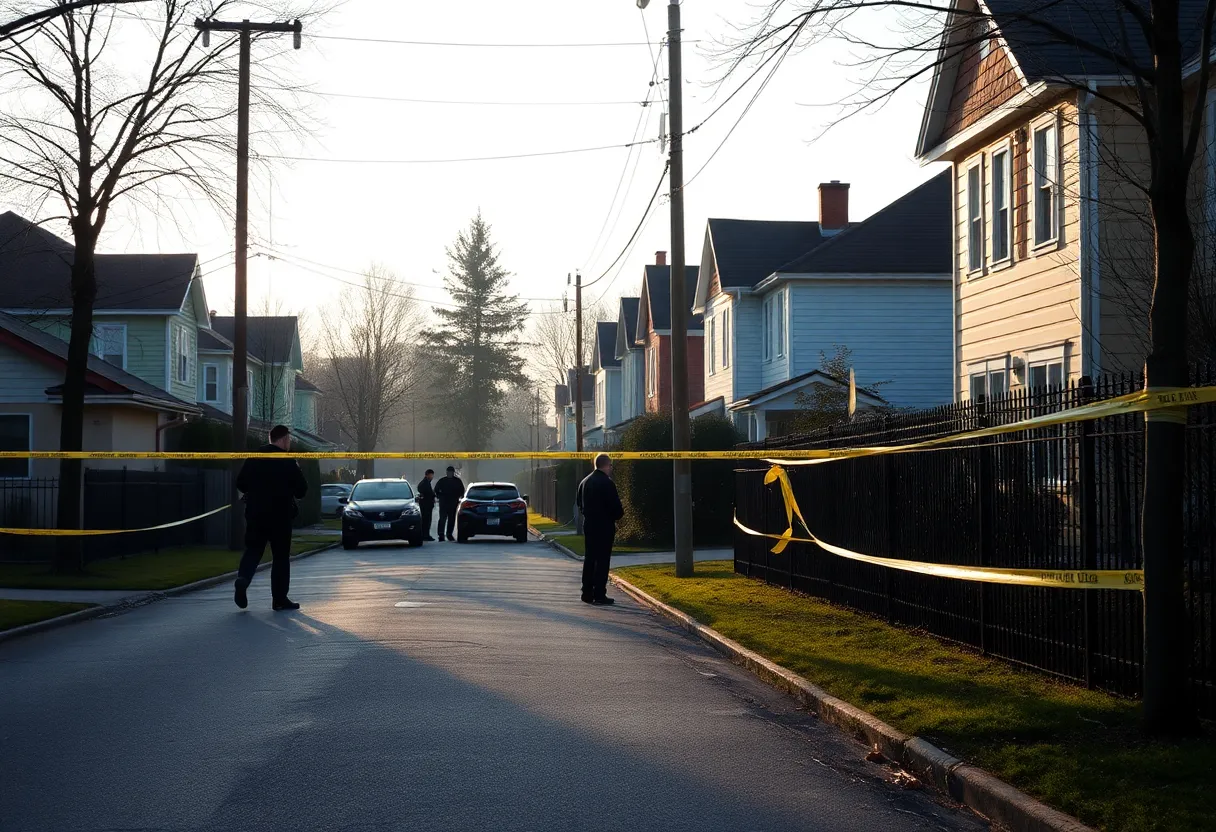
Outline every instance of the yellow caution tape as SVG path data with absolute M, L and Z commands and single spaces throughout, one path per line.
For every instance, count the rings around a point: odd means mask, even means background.
M 911 561 L 867 555 L 828 543 L 817 538 L 809 529 L 796 500 L 787 472 L 778 465 L 773 465 L 765 476 L 765 485 L 778 481 L 780 485 L 789 527 L 780 535 L 756 531 L 744 525 L 735 516 L 734 525 L 748 535 L 773 539 L 778 542 L 770 549 L 774 553 L 781 553 L 790 542 L 812 543 L 835 555 L 852 560 L 932 576 L 987 583 L 1083 589 L 1106 589 L 1142 591 L 1144 587 L 1144 574 L 1142 570 L 1062 570 L 959 566 L 935 563 Z M 793 520 L 795 516 L 807 534 L 806 538 L 794 537 Z
M 218 514 L 229 509 L 231 505 L 224 505 L 216 509 L 190 518 L 154 526 L 135 529 L 113 529 L 109 530 L 87 529 L 29 529 L 0 527 L 0 534 L 31 536 L 93 536 L 127 534 L 160 530 L 181 526 Z
M 763 450 L 669 451 L 611 451 L 610 456 L 616 461 L 727 460 L 763 460 L 780 465 L 807 465 L 836 460 L 892 453 L 908 453 L 970 440 L 1129 413 L 1160 411 L 1216 402 L 1216 386 L 1191 388 L 1169 388 L 1141 391 L 999 426 L 978 429 L 902 445 L 781 451 L 782 458 L 772 458 Z M 446 451 L 410 452 L 291 452 L 291 458 L 306 460 L 573 460 L 592 461 L 601 451 L 514 451 L 492 452 Z M 161 460 L 243 460 L 258 455 L 258 451 L 191 452 L 88 451 L 0 451 L 0 459 Z

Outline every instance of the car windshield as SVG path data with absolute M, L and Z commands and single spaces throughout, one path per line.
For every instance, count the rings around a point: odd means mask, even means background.
M 519 499 L 519 493 L 517 487 L 513 486 L 477 486 L 469 488 L 465 498 L 472 500 L 497 501 Z
M 413 492 L 409 483 L 405 481 L 370 481 L 356 484 L 351 496 L 352 501 L 383 500 L 407 500 L 413 498 Z
M 332 485 L 322 486 L 321 494 L 329 496 L 336 495 L 347 495 L 350 491 L 350 486 Z

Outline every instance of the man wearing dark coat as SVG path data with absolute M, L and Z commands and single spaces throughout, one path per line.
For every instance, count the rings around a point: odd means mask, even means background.
M 434 507 L 436 498 L 432 482 L 434 475 L 434 469 L 426 469 L 423 480 L 417 484 L 418 501 L 421 512 L 425 541 L 433 541 L 436 539 L 431 536 L 431 531 Z
M 582 600 L 593 605 L 611 605 L 615 601 L 605 595 L 617 521 L 623 517 L 623 508 L 615 485 L 611 478 L 612 464 L 609 455 L 601 453 L 595 459 L 595 470 L 580 483 L 577 490 L 577 505 L 583 519 L 585 550 L 582 578 Z
M 438 535 L 440 540 L 455 541 L 454 533 L 456 522 L 456 516 L 458 505 L 465 492 L 465 487 L 462 481 L 456 474 L 454 466 L 448 466 L 446 470 L 446 476 L 435 485 L 434 492 L 439 508 L 439 516 Z
M 297 461 L 285 455 L 290 449 L 291 436 L 289 427 L 278 425 L 269 432 L 270 443 L 258 449 L 258 455 L 246 459 L 239 473 L 236 484 L 244 499 L 246 520 L 245 549 L 239 564 L 234 599 L 239 608 L 247 607 L 247 589 L 269 543 L 272 553 L 271 581 L 272 607 L 275 611 L 299 609 L 300 605 L 288 599 L 292 522 L 298 511 L 296 501 L 307 494 L 307 483 Z

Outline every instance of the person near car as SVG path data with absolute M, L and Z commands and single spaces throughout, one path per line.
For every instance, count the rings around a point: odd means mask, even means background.
M 614 600 L 606 596 L 609 568 L 617 523 L 623 516 L 623 508 L 615 484 L 611 478 L 612 462 L 608 454 L 600 453 L 595 457 L 595 470 L 578 485 L 576 501 L 583 520 L 585 551 L 582 576 L 582 601 L 596 605 L 612 605 Z
M 243 495 L 246 523 L 245 548 L 239 564 L 235 587 L 235 602 L 242 610 L 248 606 L 247 589 L 269 543 L 272 554 L 271 581 L 272 608 L 277 611 L 299 609 L 300 605 L 289 598 L 292 521 L 298 513 L 297 500 L 306 496 L 308 485 L 296 460 L 284 455 L 290 450 L 291 438 L 290 428 L 277 424 L 269 433 L 269 444 L 259 448 L 257 454 L 244 462 L 237 478 L 237 488 Z
M 425 541 L 433 541 L 436 539 L 431 534 L 433 511 L 436 499 L 434 488 L 432 483 L 435 473 L 433 469 L 427 469 L 422 480 L 417 484 L 418 502 L 420 508 Z
M 465 487 L 463 482 L 456 474 L 454 466 L 448 466 L 446 470 L 446 476 L 440 479 L 434 487 L 434 492 L 439 508 L 439 517 L 438 534 L 440 540 L 455 541 L 454 534 L 459 503 L 465 492 Z

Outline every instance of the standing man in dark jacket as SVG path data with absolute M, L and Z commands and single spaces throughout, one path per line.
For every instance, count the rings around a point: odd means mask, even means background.
M 270 431 L 270 443 L 260 448 L 257 456 L 246 459 L 237 478 L 237 487 L 244 497 L 246 522 L 245 550 L 240 562 L 235 587 L 235 603 L 244 610 L 248 604 L 246 591 L 269 542 L 273 558 L 271 572 L 272 606 L 274 610 L 297 610 L 301 605 L 288 599 L 292 521 L 298 512 L 296 501 L 307 493 L 307 483 L 297 461 L 284 455 L 290 449 L 291 437 L 289 428 L 279 424 Z
M 426 469 L 423 480 L 419 481 L 417 488 L 419 505 L 421 512 L 425 541 L 433 541 L 436 539 L 431 536 L 433 513 L 436 498 L 432 482 L 434 475 L 434 469 Z
M 454 533 L 458 505 L 465 492 L 465 487 L 462 481 L 456 474 L 454 466 L 447 466 L 446 475 L 434 486 L 434 493 L 439 505 L 439 517 L 438 534 L 440 540 L 455 541 Z
M 615 601 L 605 595 L 617 521 L 623 517 L 623 508 L 615 485 L 611 478 L 612 462 L 608 454 L 600 453 L 595 459 L 595 470 L 579 484 L 577 491 L 577 505 L 583 520 L 585 551 L 582 579 L 582 601 L 596 605 L 611 605 Z

